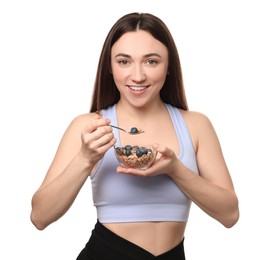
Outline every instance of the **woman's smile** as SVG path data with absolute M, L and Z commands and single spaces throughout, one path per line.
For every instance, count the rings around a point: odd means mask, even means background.
M 132 91 L 137 92 L 141 92 L 147 89 L 150 85 L 141 86 L 133 85 L 127 85 L 128 88 Z

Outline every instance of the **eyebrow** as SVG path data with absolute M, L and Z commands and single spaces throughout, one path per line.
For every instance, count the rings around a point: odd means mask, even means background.
M 162 57 L 157 53 L 150 53 L 145 55 L 142 57 L 148 58 L 149 57 L 156 56 L 160 58 Z M 123 53 L 118 53 L 120 54 L 115 55 L 115 59 L 117 57 L 123 57 L 130 58 L 131 56 L 127 54 Z

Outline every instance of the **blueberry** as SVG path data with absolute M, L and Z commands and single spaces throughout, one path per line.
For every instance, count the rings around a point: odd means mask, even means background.
M 131 150 L 132 148 L 132 146 L 131 145 L 127 145 L 123 148 L 126 150 Z
M 148 153 L 148 149 L 144 147 L 142 147 L 141 150 L 142 154 L 147 154 Z
M 139 132 L 137 128 L 136 127 L 132 127 L 130 131 L 131 134 L 135 134 Z
M 143 155 L 143 151 L 141 149 L 137 149 L 136 152 L 137 157 L 141 157 Z
M 131 155 L 131 149 L 127 149 L 126 151 L 125 149 L 125 154 L 127 157 Z

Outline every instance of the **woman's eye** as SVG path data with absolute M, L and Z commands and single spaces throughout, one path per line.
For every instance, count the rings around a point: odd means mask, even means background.
M 129 62 L 126 60 L 119 60 L 118 63 L 124 65 L 125 65 Z
M 152 64 L 153 64 L 153 65 L 158 63 L 156 60 L 152 59 L 150 60 L 148 60 L 147 63 Z

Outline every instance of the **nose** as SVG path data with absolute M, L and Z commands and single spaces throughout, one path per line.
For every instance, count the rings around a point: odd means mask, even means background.
M 138 64 L 136 64 L 135 66 L 134 64 L 131 75 L 131 79 L 135 82 L 143 82 L 146 78 L 145 72 L 144 71 L 142 67 L 142 65 Z

